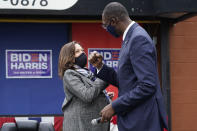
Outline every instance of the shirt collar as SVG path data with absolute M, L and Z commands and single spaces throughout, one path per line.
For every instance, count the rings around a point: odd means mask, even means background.
M 135 22 L 136 21 L 132 21 L 127 27 L 123 34 L 123 42 L 125 38 L 127 33 L 130 28 Z

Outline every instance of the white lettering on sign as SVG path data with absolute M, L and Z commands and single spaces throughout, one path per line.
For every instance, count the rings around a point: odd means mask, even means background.
M 14 53 L 12 54 L 10 54 L 11 66 L 12 71 L 13 69 L 17 70 L 22 69 L 47 69 L 47 54 L 38 54 L 38 57 L 33 56 L 27 53 L 17 53 L 19 54 Z M 35 61 L 37 62 L 32 62 L 32 60 Z
M 103 61 L 103 63 L 110 67 L 117 68 L 118 66 L 118 61 L 105 61 L 107 62 Z
M 11 62 L 16 62 L 17 61 L 22 62 L 20 61 L 26 62 L 31 61 L 32 57 L 30 54 L 24 53 L 23 54 L 21 53 L 22 54 L 18 53 L 19 54 L 14 53 L 10 55 L 11 59 Z M 47 54 L 39 54 L 38 57 L 37 61 L 41 62 L 44 61 L 46 62 L 47 60 Z
M 78 1 L 79 0 L 0 0 L 0 9 L 31 9 L 48 10 L 65 10 L 75 5 Z
M 25 69 L 23 70 L 32 69 L 47 69 L 48 68 L 47 63 L 11 63 L 11 68 L 12 70 L 16 70 Z
M 100 52 L 100 53 L 104 58 L 106 60 L 110 60 L 112 57 L 110 52 Z

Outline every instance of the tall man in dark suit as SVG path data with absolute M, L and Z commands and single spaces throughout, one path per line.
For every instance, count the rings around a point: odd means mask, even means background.
M 119 57 L 119 63 L 117 72 L 115 72 L 113 68 L 108 67 L 102 63 L 102 56 L 97 52 L 90 53 L 89 60 L 92 65 L 97 68 L 97 76 L 102 79 L 118 87 L 119 91 L 119 95 L 118 99 L 114 101 L 110 104 L 105 107 L 101 112 L 102 118 L 101 122 L 109 121 L 113 115 L 117 114 L 118 118 L 118 125 L 119 131 L 161 131 L 165 128 L 167 128 L 166 115 L 165 109 L 161 92 L 158 74 L 157 69 L 157 61 L 156 50 L 152 41 L 150 37 L 145 30 L 141 27 L 135 22 L 130 19 L 127 11 L 124 6 L 116 2 L 112 2 L 107 5 L 104 10 L 102 16 L 103 27 L 111 34 L 115 37 L 123 36 L 123 40 L 121 49 Z

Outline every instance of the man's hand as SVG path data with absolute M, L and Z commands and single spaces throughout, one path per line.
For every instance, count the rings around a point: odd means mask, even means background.
M 101 53 L 100 55 L 97 51 L 92 51 L 94 52 L 91 52 L 88 59 L 90 63 L 91 64 L 99 70 L 100 70 L 103 64 L 102 61 L 103 57 L 102 59 Z
M 111 120 L 112 117 L 115 113 L 114 109 L 112 108 L 112 104 L 110 104 L 104 107 L 104 108 L 100 113 L 102 117 L 101 119 L 101 123 L 103 123 Z

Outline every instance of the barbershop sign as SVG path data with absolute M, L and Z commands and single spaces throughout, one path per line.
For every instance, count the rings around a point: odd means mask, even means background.
M 89 54 L 94 51 L 96 51 L 100 53 L 103 57 L 103 63 L 110 67 L 114 68 L 116 71 L 118 67 L 118 61 L 119 57 L 120 49 L 116 48 L 89 48 L 88 50 L 88 54 Z M 93 66 L 90 64 L 88 64 L 89 68 L 89 69 L 93 70 Z
M 6 50 L 6 78 L 52 78 L 52 50 Z
M 35 10 L 33 9 L 46 10 L 64 10 L 69 8 L 75 5 L 78 1 L 79 0 L 0 0 L 0 9 L 31 9 Z

